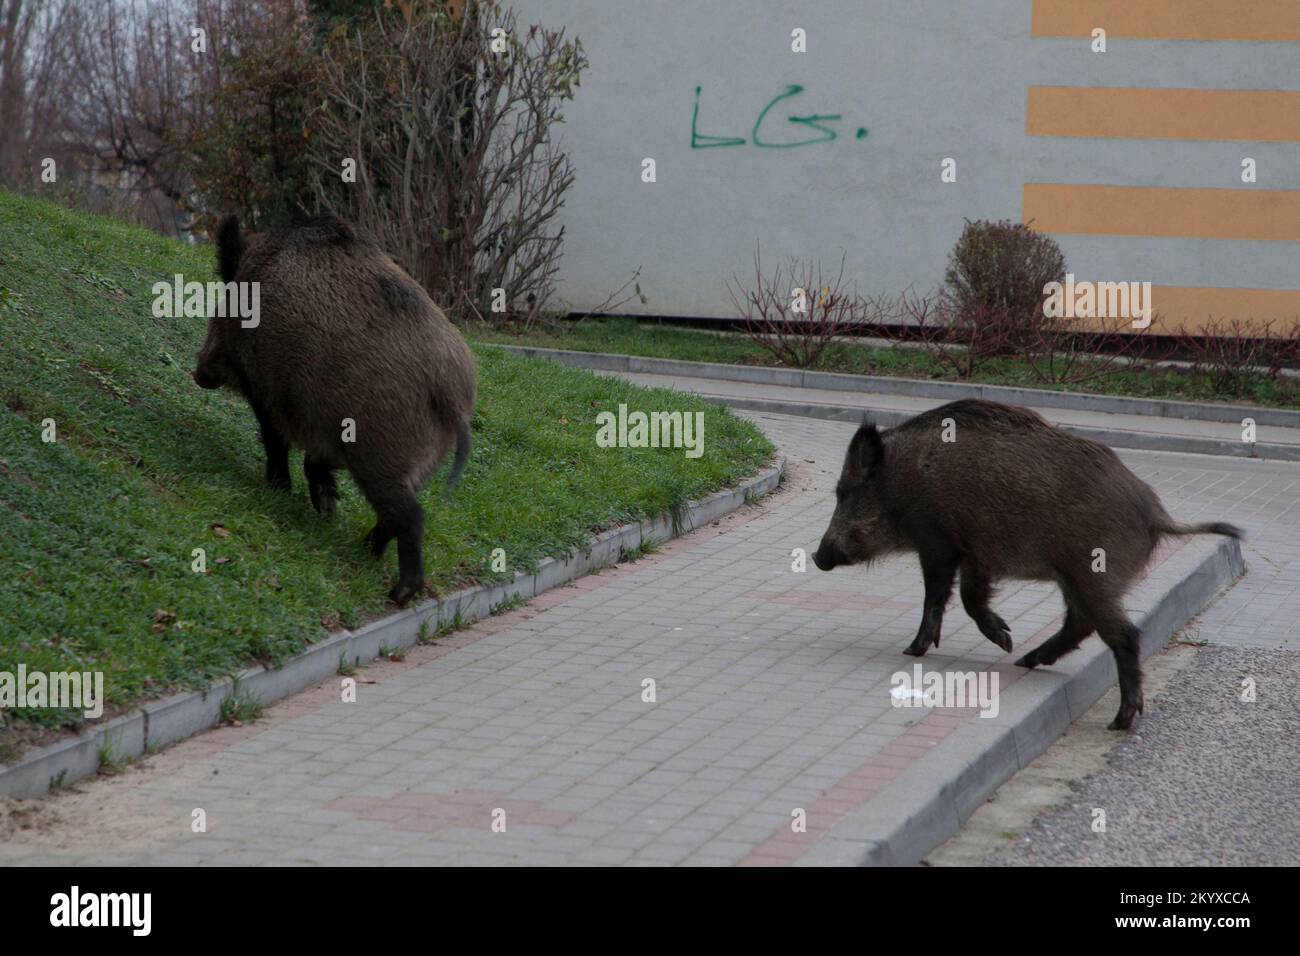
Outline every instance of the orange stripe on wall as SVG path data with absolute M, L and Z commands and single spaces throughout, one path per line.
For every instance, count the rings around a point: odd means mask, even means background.
M 1111 38 L 1270 41 L 1300 41 L 1300 2 L 1296 0 L 1033 0 L 1032 35 L 1036 37 L 1090 37 L 1093 28 L 1102 27 Z
M 1276 142 L 1300 142 L 1300 91 L 1220 90 L 1030 86 L 1026 130 L 1032 136 Z
M 1272 323 L 1269 329 L 1272 334 L 1285 334 L 1300 326 L 1300 290 L 1241 289 L 1214 287 L 1186 287 L 1153 285 L 1151 291 L 1152 324 L 1146 335 L 1174 335 L 1182 331 L 1193 334 L 1209 331 L 1219 334 L 1232 334 L 1231 324 L 1234 320 L 1243 323 L 1242 334 L 1259 336 L 1265 323 Z M 1131 318 L 1102 319 L 1076 318 L 1066 320 L 1073 327 L 1092 332 L 1108 331 L 1131 334 L 1140 331 L 1133 328 Z M 1126 276 L 1089 277 L 1094 283 L 1136 281 Z
M 1300 291 L 1162 286 L 1152 287 L 1152 307 L 1157 316 L 1150 331 L 1154 333 L 1172 333 L 1185 323 L 1189 332 L 1202 331 L 1210 321 L 1229 322 L 1236 320 L 1255 322 L 1273 321 L 1272 331 L 1278 333 L 1291 330 L 1300 325 Z
M 1024 184 L 1022 202 L 1023 222 L 1033 222 L 1035 229 L 1046 233 L 1281 241 L 1300 241 L 1300 190 L 1270 190 L 1136 187 L 1072 184 Z

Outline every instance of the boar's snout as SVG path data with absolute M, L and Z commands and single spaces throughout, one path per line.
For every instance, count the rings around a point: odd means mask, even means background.
M 819 570 L 828 571 L 845 562 L 844 556 L 840 553 L 827 541 L 823 540 L 818 548 L 811 556 L 814 564 Z
M 195 369 L 192 374 L 193 381 L 201 388 L 208 389 L 217 389 L 221 383 L 201 366 Z

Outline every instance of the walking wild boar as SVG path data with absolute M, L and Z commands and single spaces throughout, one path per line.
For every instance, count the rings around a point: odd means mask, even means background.
M 192 377 L 201 388 L 230 387 L 246 397 L 258 422 L 267 457 L 266 476 L 271 487 L 289 489 L 288 448 L 305 449 L 304 471 L 313 505 L 325 517 L 334 513 L 338 492 L 333 471 L 348 468 L 378 517 L 365 542 L 378 557 L 396 537 L 400 577 L 388 596 L 400 606 L 423 589 L 423 512 L 415 496 L 454 445 L 455 455 L 448 486 L 457 483 L 470 452 L 470 419 L 475 399 L 474 360 L 463 338 L 429 296 L 369 238 L 342 220 L 328 215 L 298 226 L 269 231 L 246 242 L 237 219 L 229 216 L 220 226 L 216 245 L 222 282 L 258 283 L 260 310 L 256 323 L 231 318 L 211 317 Z
M 926 412 L 882 434 L 872 423 L 862 425 L 851 441 L 836 489 L 836 509 L 812 561 L 822 570 L 866 562 L 894 553 L 917 552 L 925 587 L 922 621 L 907 653 L 919 657 L 939 641 L 942 618 L 958 570 L 962 605 L 983 634 L 1006 651 L 1012 650 L 1009 627 L 989 606 L 993 583 L 1003 578 L 1056 581 L 1067 607 L 1060 630 L 1016 662 L 1023 667 L 1052 664 L 1095 630 L 1114 653 L 1122 699 L 1111 729 L 1127 729 L 1143 707 L 1139 658 L 1139 629 L 1124 615 L 1122 599 L 1163 536 L 1211 533 L 1240 537 L 1242 532 L 1227 523 L 1179 524 L 1167 514 L 1155 492 L 1125 467 L 1110 447 L 1062 431 L 1027 409 L 979 400 L 960 400 Z

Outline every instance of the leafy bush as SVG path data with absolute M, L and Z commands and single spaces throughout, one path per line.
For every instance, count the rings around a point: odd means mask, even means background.
M 976 330 L 968 337 L 983 354 L 1012 354 L 1035 343 L 1048 320 L 1044 316 L 1045 285 L 1065 280 L 1065 259 L 1058 245 L 1051 237 L 1033 231 L 1028 225 L 1005 220 L 996 222 L 969 220 L 950 254 L 945 276 L 945 311 L 965 325 L 994 324 L 986 335 Z
M 210 107 L 199 125 L 186 131 L 177 144 L 189 158 L 200 205 L 214 222 L 224 213 L 238 212 L 251 230 L 288 223 L 310 206 L 311 195 L 306 149 L 306 121 L 319 71 L 315 19 L 292 3 L 250 7 L 229 26 L 229 41 L 218 48 L 216 69 L 211 73 Z

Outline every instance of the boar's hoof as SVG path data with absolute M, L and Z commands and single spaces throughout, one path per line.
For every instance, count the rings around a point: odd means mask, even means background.
M 1037 666 L 1039 662 L 1035 649 L 1025 654 L 1016 661 L 1014 665 L 1029 668 L 1033 668 Z
M 911 643 L 903 652 L 908 655 L 917 657 L 924 656 L 930 645 L 928 641 L 923 641 L 918 638 Z
M 362 540 L 362 544 L 376 557 L 382 556 L 392 536 L 386 533 L 379 523 L 371 531 L 366 534 Z
M 389 591 L 389 599 L 396 605 L 400 607 L 404 607 L 421 588 L 405 582 L 400 582 Z
M 1133 721 L 1135 714 L 1143 713 L 1143 700 L 1140 695 L 1135 703 L 1122 701 L 1119 709 L 1113 721 L 1108 725 L 1108 729 L 1124 731 L 1129 730 Z
M 1009 653 L 1013 648 L 1010 628 L 1006 621 L 996 614 L 992 614 L 991 617 L 996 629 L 990 632 L 985 632 L 986 636 L 1003 650 Z
M 330 488 L 322 484 L 311 484 L 309 489 L 312 505 L 322 517 L 331 518 L 336 514 L 337 495 L 331 492 Z

